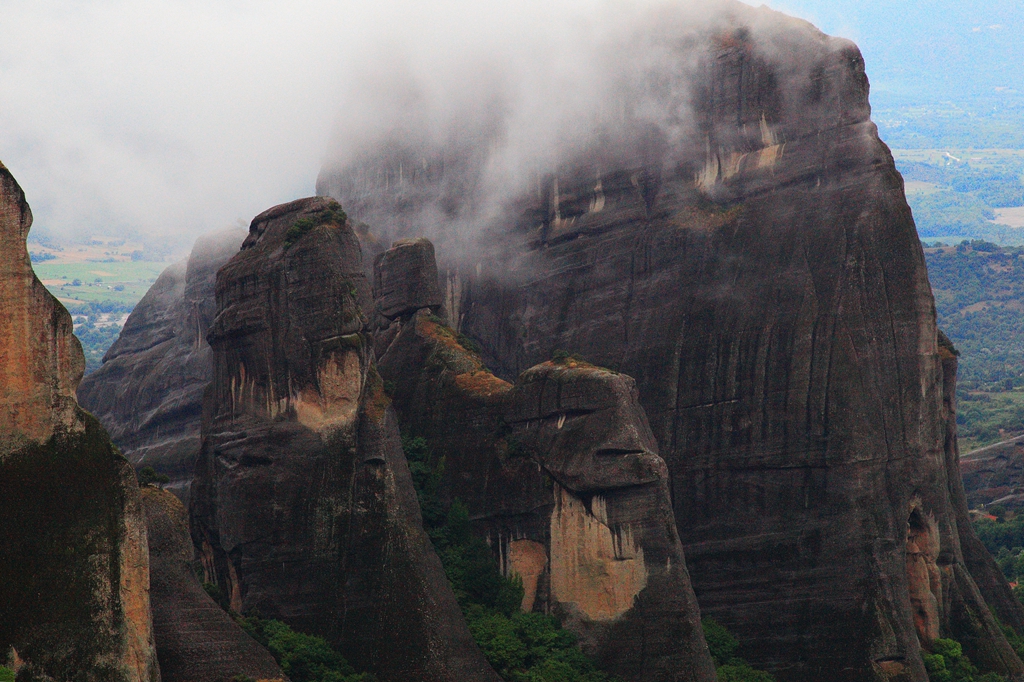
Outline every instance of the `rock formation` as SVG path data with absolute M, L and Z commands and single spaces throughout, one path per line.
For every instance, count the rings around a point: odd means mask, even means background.
M 130 315 L 118 339 L 107 352 L 102 366 L 83 380 L 77 392 L 82 405 L 99 419 L 121 450 L 137 468 L 149 466 L 171 478 L 167 488 L 187 502 L 195 461 L 199 453 L 203 390 L 212 378 L 212 354 L 205 337 L 216 311 L 214 291 L 217 270 L 235 254 L 245 235 L 243 230 L 231 229 L 198 239 L 187 260 L 170 266 L 160 276 Z
M 1021 631 L 1024 621 L 967 520 L 956 457 L 952 372 L 940 346 L 925 263 L 899 175 L 871 120 L 864 61 L 855 46 L 763 8 L 751 9 L 736 3 L 704 32 L 662 37 L 660 62 L 697 67 L 654 74 L 669 103 L 689 95 L 696 129 L 683 138 L 651 121 L 625 122 L 634 133 L 567 158 L 538 186 L 510 202 L 502 220 L 479 228 L 495 239 L 467 262 L 445 265 L 449 314 L 459 331 L 481 341 L 485 362 L 509 379 L 564 349 L 634 378 L 670 476 L 675 518 L 700 607 L 738 634 L 742 655 L 786 681 L 926 679 L 921 654 L 936 635 L 957 639 L 978 667 L 1022 680 L 1024 669 L 988 610 Z M 473 186 L 473 164 L 434 163 L 456 154 L 451 149 L 417 150 L 423 174 L 392 184 L 393 148 L 348 168 L 324 170 L 317 188 L 348 202 L 368 224 L 400 227 L 384 236 L 396 237 L 420 215 L 472 216 L 473 196 L 446 196 L 438 187 Z
M 256 217 L 240 251 L 217 274 L 217 314 L 208 335 L 214 358 L 214 377 L 204 404 L 203 442 L 191 496 L 192 533 L 208 578 L 230 595 L 232 609 L 244 612 L 253 609 L 303 631 L 326 636 L 356 668 L 371 671 L 383 681 L 498 680 L 472 641 L 439 561 L 422 527 L 418 503 L 400 443 L 396 421 L 363 334 L 371 298 L 357 239 L 337 202 L 313 197 L 275 207 Z
M 1024 506 L 1024 437 L 1017 437 L 1004 442 L 982 448 L 966 454 L 959 460 L 968 506 L 973 509 L 978 507 L 998 504 L 1010 509 L 1018 509 Z
M 555 612 L 580 638 L 584 649 L 604 669 L 624 680 L 715 680 L 715 671 L 702 636 L 699 618 L 671 508 L 667 473 L 630 378 L 565 357 L 560 363 L 546 362 L 525 372 L 514 386 L 493 376 L 453 332 L 430 312 L 441 298 L 420 295 L 438 283 L 432 244 L 423 240 L 402 241 L 377 258 L 374 271 L 379 310 L 402 311 L 377 336 L 381 374 L 389 386 L 404 432 L 426 438 L 438 460 L 444 460 L 443 497 L 465 501 L 478 532 L 487 537 L 508 574 L 518 574 L 524 585 L 523 609 Z
M 17 667 L 20 679 L 73 679 L 87 681 L 157 682 L 160 678 L 153 642 L 149 595 L 149 569 L 145 527 L 136 480 L 128 462 L 119 454 L 98 422 L 78 406 L 74 393 L 85 369 L 81 343 L 73 336 L 71 316 L 37 279 L 31 267 L 25 243 L 33 217 L 21 189 L 7 168 L 0 164 L 0 310 L 0 451 L 0 631 L 0 660 Z
M 154 633 L 163 682 L 229 682 L 238 675 L 246 675 L 254 679 L 281 680 L 285 677 L 269 652 L 248 636 L 202 588 L 193 569 L 193 551 L 186 510 L 180 501 L 170 492 L 148 486 L 142 489 L 142 501 L 146 516 L 150 557 Z

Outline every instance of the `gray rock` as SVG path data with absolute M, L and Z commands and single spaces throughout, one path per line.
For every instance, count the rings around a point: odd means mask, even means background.
M 187 503 L 195 463 L 199 450 L 203 390 L 212 378 L 212 355 L 205 337 L 215 313 L 214 290 L 217 270 L 236 253 L 245 235 L 243 230 L 231 229 L 198 238 L 188 260 L 168 266 L 130 315 L 118 339 L 106 353 L 102 366 L 83 380 L 77 394 L 81 404 L 103 423 L 113 439 L 137 469 L 149 466 L 172 479 L 166 487 Z
M 402 449 L 396 421 L 363 334 L 371 299 L 357 238 L 335 202 L 317 196 L 276 207 L 256 217 L 240 252 L 218 272 L 217 314 L 208 334 L 214 357 L 214 378 L 204 401 L 203 445 L 196 469 L 190 508 L 193 538 L 209 580 L 229 594 L 232 609 L 242 612 L 255 609 L 300 631 L 323 635 L 358 669 L 373 672 L 382 682 L 459 680 L 497 682 L 497 678 L 474 643 L 432 545 L 422 529 L 419 505 Z
M 374 264 L 374 295 L 378 309 L 383 316 L 391 320 L 402 315 L 408 315 L 424 308 L 438 309 L 442 302 L 433 244 L 424 238 L 397 240 L 389 250 L 376 257 Z
M 734 3 L 712 29 L 658 42 L 667 63 L 697 66 L 659 74 L 667 106 L 681 97 L 694 103 L 695 130 L 687 137 L 638 121 L 633 136 L 575 151 L 535 190 L 512 202 L 497 223 L 477 226 L 493 240 L 460 245 L 476 268 L 442 263 L 446 282 L 459 282 L 457 329 L 480 341 L 486 364 L 508 379 L 565 349 L 633 377 L 670 476 L 675 519 L 701 610 L 724 623 L 743 642 L 739 654 L 787 681 L 927 679 L 920 652 L 937 636 L 954 637 L 980 668 L 1024 680 L 1024 668 L 988 611 L 1024 632 L 1024 616 L 969 526 L 956 464 L 953 383 L 940 348 L 923 254 L 893 160 L 871 121 L 863 59 L 853 43 L 825 36 L 808 24 Z M 394 239 L 420 215 L 437 215 L 442 195 L 449 214 L 471 222 L 474 196 L 445 195 L 444 187 L 473 187 L 481 164 L 448 162 L 464 150 L 440 149 L 423 164 L 427 171 L 399 190 L 385 185 L 394 149 L 368 155 L 353 169 L 325 170 L 320 183 L 343 200 L 358 189 L 351 213 L 370 224 L 394 226 Z
M 269 652 L 248 636 L 220 606 L 203 590 L 193 569 L 193 551 L 186 509 L 172 493 L 148 486 L 142 489 L 142 499 L 146 517 L 150 558 L 150 594 L 153 605 L 153 626 L 163 682 L 231 682 L 238 674 L 265 680 L 287 680 Z

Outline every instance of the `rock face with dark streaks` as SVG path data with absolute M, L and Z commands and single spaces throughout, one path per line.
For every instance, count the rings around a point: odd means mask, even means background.
M 193 551 L 186 510 L 179 499 L 169 492 L 148 486 L 142 489 L 142 501 L 146 516 L 150 557 L 151 588 L 154 633 L 163 682 L 229 682 L 239 674 L 262 680 L 286 680 L 270 653 L 245 633 L 219 605 L 202 588 L 192 567 Z
M 952 373 L 941 348 L 924 260 L 899 174 L 871 119 L 864 62 L 856 46 L 770 11 L 731 4 L 706 30 L 660 38 L 658 63 L 680 66 L 654 74 L 665 105 L 690 101 L 695 129 L 685 134 L 639 115 L 621 127 L 635 132 L 573 155 L 506 207 L 505 219 L 479 228 L 494 239 L 466 265 L 442 264 L 458 330 L 480 341 L 484 359 L 500 376 L 515 377 L 561 348 L 633 377 L 669 474 L 675 518 L 700 608 L 723 623 L 742 640 L 741 655 L 786 681 L 927 680 L 921 657 L 936 636 L 953 637 L 980 668 L 1024 680 L 1024 669 L 989 612 L 1020 629 L 1024 620 L 968 522 L 956 456 Z M 394 150 L 363 156 L 356 167 L 324 171 L 319 185 L 344 201 L 357 196 L 357 217 L 374 225 L 406 225 L 439 212 L 443 186 L 473 187 L 472 164 L 451 164 L 443 148 L 420 154 L 423 173 L 399 186 L 391 182 Z M 471 222 L 471 191 L 463 202 L 448 195 L 443 210 Z
M 20 679 L 138 682 L 158 682 L 160 678 L 153 641 L 149 594 L 149 568 L 145 525 L 135 476 L 97 421 L 79 407 L 74 393 L 84 371 L 84 357 L 67 311 L 43 286 L 32 271 L 25 241 L 33 218 L 23 192 L 8 170 L 0 165 L 0 353 L 0 548 L 0 663 L 14 666 Z
M 525 590 L 522 609 L 557 613 L 566 627 L 579 634 L 584 650 L 605 670 L 624 680 L 714 681 L 716 673 L 705 644 L 670 501 L 667 472 L 631 378 L 570 358 L 543 363 L 522 374 L 513 386 L 492 375 L 456 334 L 424 306 L 414 313 L 416 297 L 391 302 L 407 312 L 376 334 L 381 374 L 389 386 L 405 434 L 426 438 L 436 459 L 444 462 L 441 494 L 449 503 L 456 497 L 466 503 L 477 531 L 489 540 L 506 573 L 520 576 Z M 423 239 L 414 246 L 403 241 L 377 259 L 374 279 L 379 282 L 404 278 L 410 291 L 421 291 L 437 280 L 435 267 L 416 268 L 422 274 L 390 271 L 408 262 L 412 247 L 422 251 L 414 262 L 433 262 L 433 248 Z
M 264 616 L 283 620 L 298 630 L 326 636 L 356 668 L 371 671 L 384 681 L 498 680 L 471 638 L 440 563 L 422 527 L 418 502 L 401 447 L 397 424 L 363 333 L 371 301 L 357 238 L 336 201 L 312 197 L 273 208 L 256 217 L 239 253 L 220 270 L 217 281 L 217 314 L 208 335 L 214 358 L 214 377 L 204 404 L 203 444 L 191 497 L 192 532 L 209 580 L 219 584 L 239 612 L 257 608 Z
M 205 337 L 216 311 L 214 291 L 217 270 L 235 254 L 245 235 L 244 231 L 233 229 L 201 237 L 196 243 L 187 261 L 171 265 L 160 276 L 130 315 L 118 339 L 107 352 L 102 366 L 83 380 L 77 392 L 82 405 L 99 419 L 116 443 L 136 468 L 149 466 L 171 478 L 167 488 L 187 502 L 195 461 L 199 451 L 203 392 L 212 377 L 212 354 Z

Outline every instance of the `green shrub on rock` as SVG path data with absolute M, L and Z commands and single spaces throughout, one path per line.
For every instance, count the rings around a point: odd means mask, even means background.
M 963 653 L 961 644 L 953 639 L 941 638 L 935 640 L 932 644 L 932 653 L 923 653 L 923 660 L 930 682 L 1005 682 L 1005 678 L 995 673 L 980 674 L 978 670 Z
M 284 672 L 294 682 L 375 682 L 376 678 L 368 673 L 356 673 L 346 660 L 322 638 L 293 631 L 288 625 L 276 620 L 264 619 L 257 615 L 238 618 L 239 625 L 254 639 L 269 650 Z
M 431 539 L 467 621 L 471 634 L 492 667 L 508 682 L 616 682 L 603 673 L 580 651 L 575 634 L 562 628 L 555 617 L 539 613 L 522 613 L 523 586 L 519 577 L 508 578 L 501 573 L 491 550 L 485 541 L 472 532 L 468 508 L 458 498 L 446 506 L 440 498 L 439 489 L 445 461 L 434 456 L 425 438 L 403 436 L 402 443 L 420 502 L 425 529 Z
M 718 682 L 774 682 L 774 677 L 767 673 L 753 668 L 744 660 L 735 655 L 739 647 L 739 641 L 723 626 L 711 617 L 702 618 L 702 627 L 708 648 L 716 667 Z

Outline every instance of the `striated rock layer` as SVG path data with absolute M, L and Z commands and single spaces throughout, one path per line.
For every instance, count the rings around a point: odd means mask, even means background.
M 924 260 L 900 177 L 872 122 L 863 59 L 855 46 L 768 10 L 734 4 L 702 34 L 661 36 L 659 63 L 679 64 L 678 70 L 658 73 L 659 92 L 691 101 L 696 129 L 681 138 L 655 121 L 626 121 L 633 133 L 574 155 L 507 209 L 508 220 L 489 226 L 496 242 L 467 265 L 448 265 L 446 301 L 459 330 L 481 341 L 486 361 L 502 376 L 513 377 L 563 348 L 633 377 L 669 473 L 676 523 L 701 609 L 723 622 L 743 643 L 740 654 L 787 681 L 926 679 L 921 654 L 936 636 L 956 638 L 979 667 L 1022 680 L 1024 670 L 989 611 L 1024 633 L 1024 616 L 967 521 L 956 451 L 953 394 L 955 367 L 942 355 Z M 418 163 L 426 171 L 402 183 L 391 183 L 395 153 L 389 148 L 349 169 L 324 171 L 318 188 L 351 203 L 359 218 L 373 225 L 412 225 L 416 217 L 441 214 L 439 187 L 474 185 L 445 175 L 471 172 L 429 150 Z M 444 210 L 465 222 L 472 217 L 472 198 L 445 197 Z
M 149 595 L 149 567 L 145 525 L 135 475 L 96 420 L 78 407 L 74 393 L 85 369 L 81 343 L 73 336 L 71 316 L 33 274 L 25 242 L 33 217 L 20 187 L 7 169 L 0 164 L 0 310 L 0 474 L 0 642 L 0 657 L 27 679 L 59 679 L 154 682 L 160 679 L 153 641 Z
M 425 307 L 416 310 L 419 294 L 398 298 L 378 287 L 378 301 L 385 295 L 392 308 L 405 310 L 376 335 L 380 372 L 387 383 L 405 433 L 426 438 L 444 473 L 440 493 L 449 503 L 456 497 L 466 503 L 477 531 L 489 539 L 506 573 L 520 576 L 525 591 L 522 609 L 557 613 L 601 668 L 625 680 L 715 680 L 715 672 L 703 636 L 670 503 L 667 471 L 629 377 L 573 360 L 541 364 L 522 374 L 514 387 L 489 373 L 450 328 Z M 375 282 L 406 280 L 409 293 L 426 291 L 438 280 L 429 241 L 401 242 L 376 260 Z M 409 262 L 430 264 L 412 272 L 404 266 Z
M 180 501 L 170 492 L 148 486 L 142 489 L 142 499 L 146 517 L 150 558 L 154 633 L 163 682 L 230 682 L 239 674 L 262 680 L 282 680 L 286 679 L 270 653 L 245 633 L 219 605 L 202 588 L 192 567 L 193 551 L 186 510 Z
M 418 503 L 401 446 L 395 418 L 363 334 L 371 298 L 357 239 L 338 204 L 325 198 L 310 198 L 275 207 L 256 217 L 240 251 L 217 274 L 217 314 L 208 335 L 214 358 L 214 377 L 204 403 L 203 442 L 191 496 L 192 533 L 209 581 L 219 583 L 236 611 L 259 610 L 264 616 L 283 620 L 298 630 L 326 636 L 356 668 L 371 671 L 384 681 L 498 680 L 471 638 L 440 563 L 422 527 Z
M 199 453 L 203 391 L 212 377 L 213 361 L 206 334 L 216 312 L 214 291 L 217 270 L 235 254 L 246 233 L 233 228 L 198 239 L 187 261 L 168 266 L 132 312 L 117 340 L 106 353 L 102 366 L 83 380 L 76 393 L 81 404 L 99 419 L 121 450 L 137 468 L 149 466 L 172 479 L 166 487 L 187 502 L 195 461 Z

